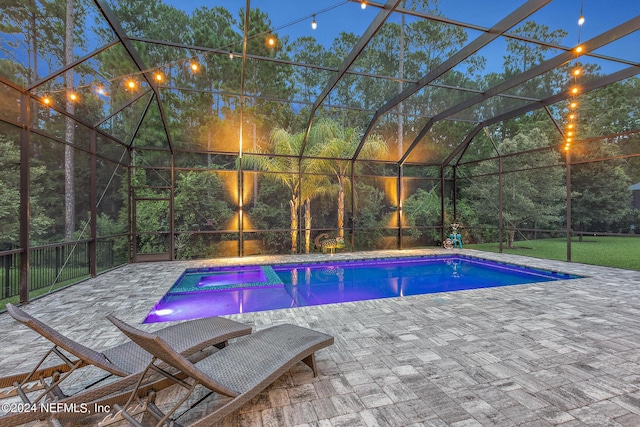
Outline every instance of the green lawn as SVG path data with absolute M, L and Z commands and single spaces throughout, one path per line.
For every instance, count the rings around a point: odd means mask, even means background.
M 640 270 L 640 238 L 632 237 L 601 237 L 585 236 L 582 242 L 579 242 L 577 237 L 572 239 L 571 250 L 573 262 L 636 270 Z M 515 249 L 503 249 L 503 253 L 515 254 L 547 259 L 566 260 L 566 238 L 549 239 L 522 241 L 514 243 Z M 486 243 L 484 244 L 471 244 L 463 246 L 467 248 L 493 252 L 498 252 L 498 243 Z

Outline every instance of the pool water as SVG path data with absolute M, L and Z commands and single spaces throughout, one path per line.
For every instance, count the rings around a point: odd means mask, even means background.
M 303 264 L 261 265 L 234 267 L 216 267 L 186 270 L 167 293 L 148 314 L 145 323 L 183 320 L 223 315 L 296 307 L 405 296 L 571 279 L 578 276 L 502 263 L 461 255 L 375 259 Z

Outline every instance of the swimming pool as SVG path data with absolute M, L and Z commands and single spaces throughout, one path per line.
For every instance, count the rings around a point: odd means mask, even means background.
M 144 323 L 184 320 L 213 316 L 297 307 L 423 294 L 571 279 L 579 276 L 503 263 L 462 255 L 391 258 L 301 264 L 260 265 L 229 267 L 216 267 L 186 270 L 172 287 L 148 314 Z

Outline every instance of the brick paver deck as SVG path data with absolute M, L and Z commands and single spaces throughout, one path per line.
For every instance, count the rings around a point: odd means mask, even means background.
M 513 426 L 640 426 L 640 272 L 501 254 L 462 250 L 465 254 L 588 276 L 582 279 L 259 312 L 227 316 L 259 329 L 286 322 L 319 330 L 335 336 L 335 345 L 317 353 L 319 377 L 314 378 L 304 364 L 293 369 L 236 413 L 221 422 L 227 426 Z M 24 309 L 72 337 L 99 349 L 127 339 L 104 318 L 110 313 L 150 331 L 162 325 L 139 325 L 143 318 L 186 268 L 208 265 L 328 259 L 328 255 L 254 257 L 192 262 L 153 263 L 127 265 L 28 304 Z M 0 376 L 27 370 L 49 347 L 44 340 L 3 313 L 0 317 L 2 340 L 0 348 Z M 408 250 L 337 254 L 335 259 L 443 253 L 439 250 Z M 183 424 L 198 416 L 197 408 L 180 419 Z M 168 389 L 162 399 L 169 400 L 181 390 Z

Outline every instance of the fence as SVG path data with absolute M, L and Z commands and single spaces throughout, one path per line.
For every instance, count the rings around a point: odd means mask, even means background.
M 47 288 L 58 283 L 71 282 L 89 276 L 91 264 L 89 246 L 90 240 L 69 242 L 34 247 L 30 249 L 30 269 L 29 292 Z M 20 285 L 20 266 L 21 250 L 14 250 L 0 253 L 0 271 L 1 285 L 0 300 L 13 297 L 19 295 Z M 113 251 L 114 240 L 101 239 L 96 241 L 96 261 L 98 271 L 105 270 L 116 266 L 116 258 Z

